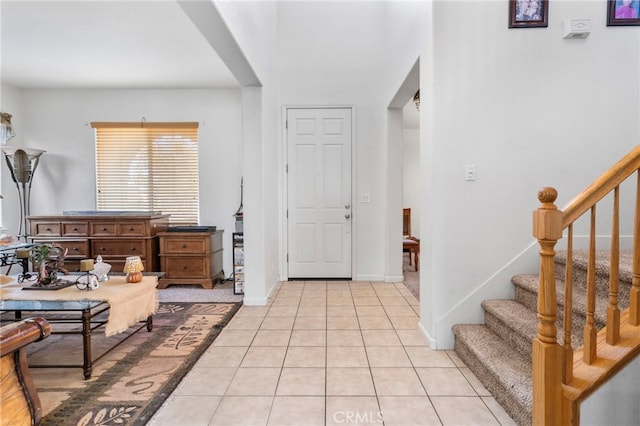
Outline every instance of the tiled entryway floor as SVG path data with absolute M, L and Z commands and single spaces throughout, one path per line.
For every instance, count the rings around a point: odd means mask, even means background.
M 401 283 L 297 281 L 281 283 L 269 306 L 243 306 L 149 423 L 156 426 L 238 425 L 387 425 L 510 425 L 515 424 L 477 379 L 452 351 L 432 351 L 417 326 L 419 308 L 417 299 Z

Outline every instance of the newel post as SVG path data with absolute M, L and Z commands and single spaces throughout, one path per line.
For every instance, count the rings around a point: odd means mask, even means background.
M 554 268 L 555 245 L 562 236 L 562 212 L 558 210 L 554 203 L 557 197 L 557 192 L 554 188 L 546 187 L 539 191 L 538 196 L 541 206 L 533 212 L 533 236 L 538 240 L 540 247 L 540 264 L 539 287 L 537 306 L 537 315 L 538 319 L 537 336 L 532 342 L 533 404 L 532 421 L 534 425 L 557 425 L 561 423 L 562 403 L 562 381 L 564 364 L 563 349 L 557 342 L 557 331 L 556 327 L 557 313 L 557 305 Z

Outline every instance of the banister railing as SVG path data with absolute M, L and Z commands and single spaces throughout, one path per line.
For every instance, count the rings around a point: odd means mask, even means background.
M 538 301 L 538 321 L 537 336 L 533 341 L 533 408 L 532 419 L 534 425 L 579 425 L 579 405 L 583 400 L 631 360 L 640 354 L 640 145 L 612 167 L 579 195 L 562 211 L 555 206 L 557 191 L 552 188 L 544 188 L 537 194 L 541 205 L 533 214 L 533 234 L 540 244 L 540 265 Z M 612 194 L 611 244 L 609 254 L 609 284 L 605 326 L 598 331 L 596 322 L 596 206 L 608 194 Z M 573 309 L 574 280 L 573 261 L 573 224 L 588 212 L 590 216 L 586 287 L 586 320 L 582 332 L 583 346 L 574 350 Z M 620 185 L 635 173 L 637 174 L 633 226 L 632 280 L 629 296 L 629 307 L 622 312 L 619 305 L 620 259 Z M 555 245 L 566 229 L 567 242 L 562 327 L 562 346 L 558 340 L 558 306 L 555 275 Z

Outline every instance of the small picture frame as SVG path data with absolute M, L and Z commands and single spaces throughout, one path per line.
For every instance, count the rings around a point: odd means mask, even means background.
M 548 0 L 509 0 L 509 28 L 548 27 Z
M 608 0 L 607 22 L 607 26 L 636 26 L 640 25 L 640 0 Z

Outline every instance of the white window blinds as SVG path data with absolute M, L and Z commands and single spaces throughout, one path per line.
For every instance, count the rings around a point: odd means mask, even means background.
M 198 122 L 178 123 L 115 123 L 95 122 L 91 124 L 96 133 L 96 169 L 97 209 L 107 211 L 120 210 L 153 211 L 171 215 L 170 222 L 181 224 L 198 224 L 199 195 L 198 146 Z

